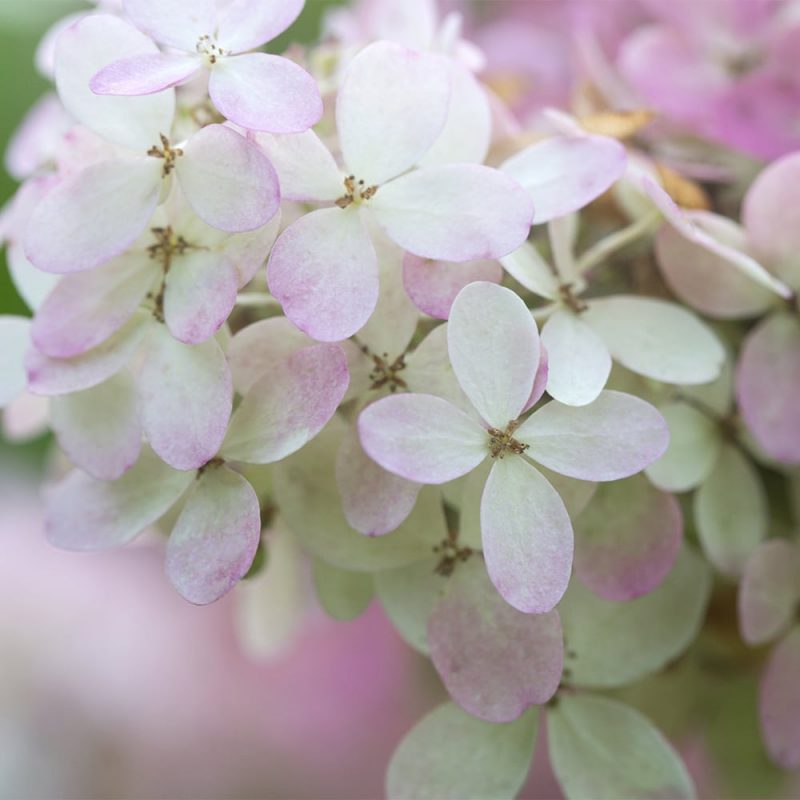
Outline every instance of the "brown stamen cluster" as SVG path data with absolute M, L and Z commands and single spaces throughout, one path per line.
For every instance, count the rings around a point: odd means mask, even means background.
M 389 357 L 387 353 L 383 353 L 381 357 L 372 353 L 373 368 L 369 374 L 369 377 L 372 382 L 371 389 L 376 390 L 388 385 L 390 391 L 393 393 L 400 389 L 408 389 L 407 384 L 397 373 L 405 369 L 406 365 L 404 359 L 404 355 L 400 355 L 392 362 L 389 361 Z M 368 351 L 366 355 L 370 355 Z
M 468 547 L 459 547 L 458 542 L 458 532 L 454 530 L 450 530 L 447 537 L 438 545 L 433 548 L 434 553 L 441 554 L 441 558 L 434 570 L 436 574 L 446 577 L 451 575 L 459 562 L 463 563 L 469 559 L 474 551 Z
M 149 294 L 148 297 L 154 301 L 154 315 L 159 321 L 164 322 L 164 312 L 163 308 L 166 285 L 166 279 L 174 257 L 184 254 L 187 250 L 195 247 L 181 236 L 174 233 L 170 225 L 166 227 L 157 227 L 151 229 L 156 241 L 146 249 L 150 258 L 160 262 L 163 268 L 162 281 L 157 295 Z
M 210 35 L 206 34 L 199 37 L 198 41 L 196 45 L 196 50 L 200 55 L 204 56 L 208 63 L 212 65 L 216 63 L 218 58 L 231 54 L 220 47 Z
M 349 175 L 344 179 L 345 193 L 342 197 L 338 198 L 335 202 L 338 207 L 344 209 L 354 203 L 358 204 L 363 201 L 371 199 L 375 195 L 378 190 L 378 186 L 374 185 L 365 188 L 365 180 L 356 180 L 355 175 Z
M 519 442 L 513 437 L 513 433 L 519 426 L 520 422 L 515 420 L 509 423 L 504 431 L 494 428 L 489 428 L 488 432 L 490 436 L 489 441 L 490 454 L 492 458 L 498 458 L 502 459 L 508 453 L 520 455 L 530 446 Z
M 580 313 L 587 310 L 588 306 L 584 301 L 574 294 L 572 283 L 563 283 L 558 289 L 560 298 L 565 305 L 576 313 Z
M 177 158 L 184 154 L 182 148 L 174 148 L 170 146 L 169 140 L 164 134 L 160 134 L 161 145 L 160 149 L 156 144 L 147 151 L 147 155 L 153 157 L 160 158 L 164 160 L 162 172 L 163 177 L 167 177 L 175 167 Z

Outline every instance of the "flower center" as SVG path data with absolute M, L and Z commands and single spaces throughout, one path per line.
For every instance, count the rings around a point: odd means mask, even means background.
M 573 292 L 573 283 L 563 283 L 558 289 L 561 301 L 569 308 L 576 313 L 580 313 L 588 309 L 588 305 L 579 297 Z
M 356 180 L 355 175 L 349 175 L 344 180 L 345 194 L 335 201 L 336 205 L 343 209 L 348 207 L 354 204 L 359 205 L 364 201 L 371 199 L 376 193 L 379 187 L 376 184 L 365 188 L 365 180 Z
M 382 356 L 372 355 L 373 368 L 369 374 L 369 377 L 372 382 L 371 388 L 375 390 L 388 385 L 390 392 L 394 393 L 399 389 L 408 389 L 406 382 L 397 374 L 406 368 L 403 354 L 399 356 L 392 362 L 389 361 L 389 357 L 387 353 L 383 353 Z
M 161 322 L 164 322 L 164 298 L 167 282 L 167 276 L 175 256 L 183 255 L 186 251 L 195 247 L 181 236 L 175 234 L 171 226 L 151 228 L 151 231 L 156 241 L 146 249 L 150 258 L 161 263 L 163 269 L 160 287 L 156 294 L 148 293 L 148 298 L 152 300 L 154 305 L 153 312 L 154 317 Z
M 230 55 L 230 51 L 226 51 L 218 45 L 215 38 L 207 34 L 200 36 L 196 44 L 196 51 L 201 55 L 208 66 L 216 64 L 219 59 L 227 55 Z
M 176 147 L 171 147 L 168 138 L 164 135 L 160 133 L 161 147 L 155 145 L 147 151 L 147 155 L 152 157 L 164 159 L 162 174 L 164 178 L 175 168 L 175 164 L 178 157 L 183 155 L 183 149 Z
M 473 553 L 472 549 L 468 547 L 460 547 L 458 543 L 458 531 L 449 530 L 447 537 L 438 545 L 433 548 L 434 553 L 439 554 L 441 557 L 434 570 L 435 573 L 445 577 L 451 576 L 458 563 L 467 561 Z
M 529 446 L 518 441 L 513 437 L 513 433 L 519 426 L 520 422 L 516 420 L 508 423 L 505 430 L 502 431 L 496 428 L 488 428 L 490 453 L 492 458 L 504 458 L 507 453 L 518 454 L 522 454 Z

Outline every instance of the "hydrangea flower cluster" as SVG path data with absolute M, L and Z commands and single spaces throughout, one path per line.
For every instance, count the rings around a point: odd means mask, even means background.
M 800 768 L 800 405 L 800 202 L 800 139 L 794 118 L 800 87 L 787 61 L 800 26 L 789 2 L 672 4 L 653 0 L 501 4 L 442 12 L 432 0 L 363 0 L 329 15 L 321 44 L 275 56 L 260 50 L 302 14 L 303 0 L 120 0 L 66 20 L 47 35 L 36 60 L 57 88 L 30 112 L 7 152 L 7 167 L 22 184 L 1 219 L 10 272 L 33 317 L 0 317 L 3 421 L 8 435 L 21 438 L 49 428 L 57 445 L 43 492 L 48 539 L 57 547 L 87 552 L 120 546 L 154 529 L 164 538 L 166 575 L 186 601 L 205 605 L 234 590 L 255 619 L 270 617 L 243 588 L 276 575 L 269 559 L 274 530 L 286 531 L 308 556 L 319 601 L 336 619 L 351 619 L 377 601 L 404 640 L 430 660 L 449 698 L 406 734 L 387 768 L 389 798 L 515 797 L 526 779 L 539 729 L 546 724 L 549 760 L 565 797 L 691 797 L 701 771 L 685 757 L 696 742 L 710 771 L 727 768 L 733 743 L 716 741 L 713 718 L 685 697 L 727 703 L 720 674 L 752 686 L 760 718 L 741 735 L 752 749 L 759 734 L 773 765 Z M 754 781 L 775 779 L 766 759 L 751 771 Z

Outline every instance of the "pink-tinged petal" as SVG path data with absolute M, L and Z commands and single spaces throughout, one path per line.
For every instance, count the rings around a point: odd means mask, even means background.
M 230 374 L 224 354 L 214 338 L 200 344 L 186 345 L 176 340 L 164 325 L 155 325 L 142 354 L 142 366 L 138 378 L 144 433 L 153 450 L 168 464 L 178 470 L 198 469 L 215 456 L 223 440 L 232 408 L 232 388 Z
M 90 81 L 97 72 L 113 62 L 129 57 L 158 55 L 158 49 L 152 41 L 121 18 L 108 15 L 95 14 L 86 16 L 62 32 L 58 39 L 56 50 L 55 75 L 59 96 L 68 112 L 81 123 L 105 139 L 136 151 L 142 155 L 152 146 L 158 143 L 160 133 L 168 134 L 171 130 L 175 106 L 174 92 L 170 91 L 138 98 L 99 96 L 90 89 Z M 163 13 L 163 3 L 158 4 Z
M 55 93 L 48 91 L 29 110 L 9 140 L 4 157 L 4 164 L 8 173 L 16 180 L 21 181 L 39 172 L 51 159 L 63 137 L 74 126 L 74 122 Z
M 502 276 L 502 269 L 496 261 L 481 260 L 459 264 L 423 259 L 408 252 L 403 260 L 403 279 L 406 292 L 419 310 L 438 319 L 448 319 L 453 302 L 458 294 L 467 284 L 477 281 L 500 283 Z
M 549 358 L 548 351 L 540 340 L 540 358 L 532 389 L 531 394 L 522 411 L 523 413 L 536 405 L 546 392 L 549 376 Z
M 546 390 L 556 400 L 567 405 L 580 406 L 590 403 L 596 399 L 605 386 L 611 370 L 611 357 L 605 344 L 589 325 L 573 312 L 566 310 L 558 310 L 548 320 L 541 331 L 542 343 L 547 347 L 549 359 L 549 371 Z
M 485 282 L 469 284 L 461 291 L 452 306 L 447 331 L 450 360 L 461 387 L 483 419 L 496 428 L 505 429 L 508 423 L 518 417 L 530 397 L 540 357 L 540 344 L 536 325 L 523 301 L 512 290 Z
M 693 37 L 684 35 L 679 29 L 663 25 L 648 25 L 641 27 L 625 40 L 619 54 L 618 67 L 624 77 L 635 89 L 645 102 L 652 105 L 666 115 L 707 130 L 709 112 L 731 78 L 726 75 L 722 59 L 705 57 Z
M 691 777 L 677 752 L 663 734 L 640 712 L 616 700 L 590 694 L 564 694 L 548 715 L 548 741 L 551 764 L 564 795 L 569 798 L 661 798 L 673 800 L 694 800 L 696 794 Z
M 218 599 L 230 590 L 246 573 L 251 565 L 259 543 L 261 528 L 259 500 L 251 485 L 240 475 L 224 466 L 214 465 L 204 470 L 194 483 L 167 542 L 165 561 L 166 574 L 172 584 L 185 599 L 194 604 L 208 604 Z
M 684 492 L 698 487 L 710 474 L 716 462 L 723 441 L 719 425 L 715 420 L 685 402 L 675 402 L 658 407 L 669 427 L 669 445 L 663 456 L 647 468 L 646 472 L 649 479 L 662 490 L 673 492 Z
M 554 300 L 559 297 L 559 278 L 555 269 L 543 259 L 537 247 L 532 242 L 526 241 L 518 248 L 508 255 L 501 258 L 500 262 L 507 272 L 523 286 L 538 295 L 547 299 Z
M 137 158 L 108 160 L 93 164 L 63 180 L 37 205 L 28 221 L 24 237 L 25 254 L 35 266 L 47 272 L 68 273 L 89 270 L 122 253 L 135 241 L 145 228 L 158 202 L 161 189 L 161 167 L 155 158 Z
M 659 412 L 650 404 L 632 395 L 606 389 L 589 406 L 571 407 L 552 401 L 534 413 L 513 435 L 518 441 L 529 444 L 528 455 L 548 468 L 567 476 L 590 481 L 609 481 L 630 476 L 640 471 L 659 458 L 666 451 L 669 436 L 667 424 Z
M 446 124 L 439 136 L 420 162 L 421 166 L 451 163 L 471 163 L 482 164 L 488 152 L 492 136 L 492 114 L 487 91 L 477 80 L 469 69 L 452 59 L 449 64 L 450 79 L 452 88 Z
M 795 609 L 800 599 L 800 551 L 795 543 L 783 539 L 772 539 L 758 546 L 746 563 L 739 588 L 738 601 L 739 621 L 742 638 L 750 645 L 757 646 L 773 640 L 787 629 L 794 615 Z
M 756 282 L 779 296 L 787 298 L 791 296 L 792 290 L 776 278 L 750 255 L 717 239 L 693 221 L 692 217 L 679 208 L 663 188 L 656 183 L 650 176 L 642 174 L 638 179 L 642 190 L 670 224 L 685 237 L 716 254 Z
M 280 195 L 277 175 L 269 161 L 258 146 L 229 128 L 217 124 L 204 127 L 192 136 L 183 147 L 183 156 L 176 160 L 176 173 L 187 201 L 200 218 L 213 227 L 232 233 L 254 230 L 266 224 L 278 212 Z
M 387 797 L 392 800 L 462 800 L 467 797 L 498 798 L 515 798 L 523 785 L 530 768 L 539 722 L 539 711 L 533 708 L 512 723 L 498 725 L 477 719 L 451 702 L 439 706 L 422 718 L 404 737 L 395 751 L 389 764 L 387 778 Z
M 561 679 L 563 663 L 563 644 L 560 620 L 557 611 L 541 614 L 524 614 L 508 605 L 497 593 L 488 578 L 483 562 L 476 556 L 457 566 L 443 596 L 435 606 L 428 623 L 428 641 L 433 662 L 452 699 L 466 711 L 481 719 L 496 723 L 509 722 L 517 718 L 531 705 L 542 705 L 554 695 Z
M 296 451 L 316 436 L 333 416 L 347 389 L 349 378 L 346 358 L 340 346 L 329 344 L 320 344 L 304 348 L 296 352 L 251 387 L 234 415 L 220 452 L 224 457 L 245 462 L 265 464 L 280 460 Z
M 419 317 L 418 311 L 405 291 L 401 265 L 403 254 L 395 245 L 378 240 L 378 257 L 380 268 L 380 284 L 378 301 L 371 317 L 358 334 L 358 343 L 368 348 L 370 354 L 393 360 L 407 351 L 416 330 Z
M 499 171 L 480 165 L 452 164 L 415 170 L 380 187 L 370 204 L 376 219 L 390 238 L 406 250 L 422 257 L 460 262 L 481 259 L 499 258 L 517 249 L 527 238 L 533 213 L 533 206 L 523 189 L 514 181 Z
M 159 0 L 123 0 L 123 7 L 126 15 L 138 28 L 159 43 L 185 51 L 194 52 L 198 41 L 201 36 L 214 34 L 217 26 L 217 5 L 215 0 L 171 0 L 167 4 Z
M 151 320 L 148 314 L 143 313 L 136 315 L 118 331 L 95 348 L 69 359 L 49 358 L 32 347 L 26 357 L 26 365 L 28 376 L 28 387 L 34 394 L 49 395 L 59 395 L 84 390 L 100 384 L 125 366 L 130 360 L 139 347 Z
M 74 464 L 99 480 L 116 480 L 137 462 L 141 447 L 142 435 L 134 381 L 126 369 L 91 389 L 52 398 L 50 406 L 51 425 L 61 447 Z
M 208 91 L 217 110 L 234 123 L 246 129 L 276 133 L 295 133 L 305 131 L 318 122 L 322 115 L 322 101 L 314 78 L 298 65 L 286 58 L 261 52 L 223 58 L 212 69 Z
M 332 155 L 312 129 L 301 133 L 291 134 L 277 134 L 257 133 L 253 135 L 256 142 L 265 152 L 275 168 L 279 177 L 281 195 L 284 200 L 324 202 L 333 202 L 344 194 L 343 176 Z
M 748 335 L 742 348 L 736 376 L 736 393 L 740 411 L 747 426 L 762 449 L 772 458 L 785 463 L 800 463 L 800 404 L 797 399 L 800 382 L 800 323 L 787 313 L 779 313 L 766 318 Z
M 711 473 L 698 490 L 694 502 L 695 521 L 699 539 L 708 560 L 722 573 L 735 577 L 740 576 L 748 559 L 766 535 L 769 522 L 769 509 L 766 494 L 760 477 L 755 467 L 735 445 L 724 443 Z
M 444 483 L 470 472 L 488 455 L 488 434 L 476 421 L 447 401 L 429 394 L 403 394 L 383 398 L 364 409 L 359 416 L 358 429 L 362 446 L 368 455 L 385 469 L 408 480 L 424 483 Z
M 674 564 L 682 543 L 683 523 L 681 508 L 674 496 L 657 490 L 642 476 L 635 476 L 625 480 L 601 484 L 591 502 L 575 522 L 575 569 L 580 580 L 595 593 L 609 600 L 628 601 L 653 591 L 665 578 Z
M 367 185 L 380 184 L 402 173 L 419 162 L 443 130 L 447 116 L 450 88 L 447 62 L 443 57 L 429 53 L 416 52 L 387 41 L 381 41 L 370 45 L 360 52 L 346 68 L 337 98 L 336 117 L 343 159 L 346 167 Z
M 660 228 L 655 241 L 655 251 L 660 269 L 672 291 L 683 301 L 704 314 L 721 319 L 737 319 L 761 314 L 779 301 L 777 295 L 738 269 L 727 259 L 686 237 L 674 227 L 667 225 Z M 745 231 L 727 218 L 708 215 L 703 218 L 705 229 L 729 246 L 744 250 Z M 694 215 L 694 219 L 698 224 L 701 218 Z
M 535 215 L 534 224 L 540 224 L 579 210 L 605 192 L 624 173 L 627 161 L 625 147 L 615 140 L 600 136 L 556 136 L 528 147 L 503 163 L 500 169 L 523 186 L 533 201 Z
M 233 262 L 237 272 L 239 289 L 244 288 L 255 278 L 261 268 L 265 266 L 268 256 L 281 229 L 281 213 L 279 209 L 266 225 L 251 232 L 247 232 L 230 237 L 220 248 L 229 259 Z
M 228 346 L 227 355 L 236 391 L 243 396 L 257 381 L 275 369 L 295 351 L 313 344 L 312 340 L 298 329 L 286 317 L 273 317 L 247 326 L 236 333 Z
M 800 155 L 793 153 L 773 162 L 758 175 L 745 196 L 742 211 L 743 222 L 748 234 L 749 242 L 756 254 L 768 264 L 778 276 L 794 287 L 800 286 L 800 271 L 795 263 L 800 241 L 800 216 L 797 209 L 796 194 L 797 183 L 800 178 Z
M 796 627 L 776 647 L 772 653 L 763 676 L 760 689 L 759 708 L 762 732 L 767 751 L 773 762 L 785 769 L 794 769 L 800 766 L 800 682 L 796 679 L 800 671 L 800 627 Z
M 0 408 L 5 406 L 25 389 L 27 383 L 26 370 L 26 360 L 25 356 L 30 346 L 31 331 L 31 321 L 26 318 L 7 315 L 0 315 L 0 341 L 4 342 L 0 353 Z
M 202 68 L 202 63 L 199 56 L 191 56 L 157 53 L 146 55 L 137 55 L 115 61 L 102 69 L 91 78 L 90 87 L 94 93 L 99 95 L 132 96 L 149 95 L 177 85 L 187 80 Z
M 336 458 L 336 479 L 344 513 L 349 525 L 359 532 L 369 536 L 379 536 L 393 531 L 406 519 L 413 509 L 421 486 L 384 470 L 363 451 L 356 429 L 351 427 L 344 435 Z
M 716 334 L 691 312 L 676 304 L 651 298 L 619 295 L 592 300 L 582 318 L 600 337 L 616 361 L 632 371 L 663 382 L 689 385 L 709 383 L 718 377 L 725 359 L 725 351 Z
M 228 318 L 236 301 L 238 286 L 238 273 L 232 261 L 219 253 L 192 250 L 174 259 L 167 276 L 164 298 L 164 313 L 165 323 L 174 337 L 187 344 L 196 344 L 212 336 Z
M 286 229 L 276 241 L 268 263 L 268 282 L 270 290 L 280 302 L 287 317 L 311 337 L 324 341 L 338 341 L 349 337 L 364 325 L 374 310 L 379 290 L 376 252 L 360 215 L 348 209 L 330 208 L 315 211 L 302 217 Z
M 571 575 L 573 551 L 573 530 L 567 511 L 558 493 L 536 469 L 517 456 L 511 455 L 495 461 L 482 494 L 480 513 L 483 551 L 489 576 L 500 595 L 514 608 L 526 614 L 543 614 L 554 608 L 565 592 Z
M 194 474 L 178 472 L 167 466 L 148 449 L 144 449 L 137 463 L 116 482 L 99 481 L 76 469 L 59 483 L 45 490 L 45 532 L 50 543 L 63 549 L 88 551 L 120 546 L 130 541 L 169 510 L 194 479 Z
M 296 20 L 303 8 L 305 0 L 233 0 L 227 7 L 220 18 L 217 33 L 218 38 L 223 48 L 237 53 L 257 48 L 276 37 L 284 31 Z
M 3 408 L 1 433 L 10 443 L 25 443 L 43 434 L 48 430 L 50 422 L 50 399 L 24 391 Z
M 37 311 L 31 331 L 32 342 L 43 354 L 55 358 L 70 358 L 81 354 L 97 346 L 125 325 L 133 315 L 157 279 L 155 264 L 143 253 L 134 253 L 121 256 L 98 269 L 63 277 Z

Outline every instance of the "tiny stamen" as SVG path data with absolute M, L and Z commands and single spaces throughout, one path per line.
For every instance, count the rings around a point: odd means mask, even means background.
M 504 431 L 492 427 L 488 429 L 489 437 L 489 445 L 491 457 L 502 459 L 508 453 L 520 455 L 530 446 L 520 442 L 513 438 L 513 433 L 519 427 L 520 421 L 516 420 L 509 423 Z
M 582 313 L 588 309 L 588 304 L 579 297 L 575 295 L 572 283 L 565 283 L 559 286 L 559 295 L 563 303 L 569 308 L 576 313 Z
M 181 148 L 171 147 L 168 139 L 164 134 L 160 134 L 161 145 L 160 149 L 156 144 L 147 151 L 148 156 L 164 159 L 164 163 L 162 171 L 162 176 L 166 178 L 175 167 L 175 163 L 178 157 L 182 156 L 184 153 Z
M 436 574 L 446 577 L 452 575 L 458 563 L 462 563 L 468 560 L 474 552 L 470 547 L 459 547 L 458 542 L 458 532 L 452 529 L 448 531 L 447 537 L 438 545 L 433 548 L 434 553 L 441 554 L 441 558 L 434 570 Z
M 355 175 L 348 175 L 344 180 L 345 194 L 336 200 L 335 203 L 338 207 L 343 209 L 348 207 L 353 204 L 357 205 L 364 201 L 371 199 L 377 192 L 379 187 L 375 184 L 366 188 L 364 179 L 356 180 Z

